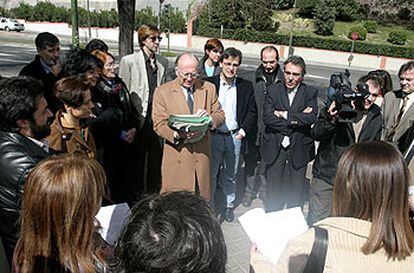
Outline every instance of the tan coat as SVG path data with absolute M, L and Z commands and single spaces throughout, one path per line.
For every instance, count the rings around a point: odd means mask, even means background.
M 51 126 L 51 134 L 47 138 L 48 143 L 49 147 L 57 151 L 61 151 L 65 153 L 80 153 L 85 155 L 91 158 L 96 158 L 96 148 L 94 140 L 90 132 L 88 127 L 74 128 L 66 124 L 60 111 L 58 111 L 53 122 Z
M 394 260 L 388 260 L 386 252 L 382 249 L 372 254 L 366 255 L 362 253 L 361 248 L 368 238 L 371 226 L 370 222 L 354 218 L 340 217 L 332 217 L 322 220 L 314 225 L 324 228 L 328 231 L 328 245 L 324 269 L 323 273 L 346 273 L 350 272 L 355 273 L 375 273 L 382 272 L 405 273 L 412 273 L 414 269 L 414 254 L 402 261 Z M 314 229 L 310 229 L 306 232 L 290 240 L 286 248 L 280 258 L 277 265 L 273 264 L 260 254 L 256 254 L 251 257 L 251 264 L 255 273 L 296 273 L 303 272 L 315 238 Z
M 190 114 L 187 102 L 180 85 L 177 79 L 157 87 L 154 95 L 152 116 L 155 132 L 165 140 L 162 163 L 162 187 L 161 192 L 182 190 L 195 191 L 195 183 L 198 182 L 200 194 L 208 200 L 211 200 L 210 175 L 210 135 L 208 132 L 205 137 L 197 143 L 192 144 L 174 143 L 174 132 L 168 125 L 168 118 L 170 114 Z M 211 115 L 213 122 L 213 128 L 221 126 L 224 122 L 224 113 L 218 101 L 218 97 L 213 84 L 202 81 L 196 81 L 194 88 L 194 113 L 199 109 L 204 109 Z

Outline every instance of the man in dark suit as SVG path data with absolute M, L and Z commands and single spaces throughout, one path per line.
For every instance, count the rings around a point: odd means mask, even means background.
M 59 77 L 61 70 L 61 65 L 59 61 L 60 53 L 60 43 L 58 38 L 54 35 L 48 32 L 42 32 L 44 33 L 39 33 L 35 39 L 35 43 L 38 54 L 37 54 L 32 62 L 23 67 L 19 74 L 21 76 L 30 76 L 42 81 L 44 90 L 44 96 L 48 104 L 49 109 L 54 113 L 59 109 L 58 102 L 53 93 L 53 88 Z
M 215 190 L 218 183 L 226 196 L 226 203 L 225 220 L 231 222 L 234 218 L 234 201 L 236 197 L 236 175 L 239 167 L 240 155 L 245 151 L 245 139 L 249 137 L 254 137 L 257 117 L 255 113 L 256 108 L 254 98 L 254 93 L 252 83 L 236 76 L 242 60 L 242 54 L 238 49 L 230 47 L 224 50 L 220 63 L 222 70 L 220 74 L 206 79 L 215 85 L 218 93 L 219 101 L 223 108 L 226 117 L 225 124 L 212 131 L 211 150 L 212 148 L 211 165 L 211 170 L 212 196 L 214 199 Z M 219 170 L 222 164 L 223 167 L 219 177 Z
M 302 197 L 306 188 L 305 172 L 308 162 L 314 158 L 315 153 L 314 142 L 310 134 L 311 125 L 316 121 L 317 115 L 317 90 L 302 83 L 306 70 L 305 62 L 301 57 L 295 56 L 291 56 L 284 62 L 284 74 L 285 80 L 269 87 L 265 97 L 263 119 L 266 126 L 261 148 L 262 157 L 267 165 L 267 189 L 265 201 L 265 206 L 267 211 L 282 210 L 285 206 L 288 208 L 302 205 Z

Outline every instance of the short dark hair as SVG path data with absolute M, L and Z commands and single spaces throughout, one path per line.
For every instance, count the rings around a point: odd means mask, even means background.
M 294 65 L 299 66 L 302 68 L 302 78 L 306 73 L 306 66 L 305 62 L 303 58 L 299 56 L 294 55 L 290 57 L 284 62 L 284 71 L 286 66 L 286 65 L 290 63 Z
M 239 57 L 239 64 L 243 63 L 242 62 L 242 52 L 239 50 L 233 47 L 229 47 L 224 50 L 222 55 L 220 59 L 220 62 L 223 62 L 223 60 L 228 58 L 231 57 Z
M 97 58 L 86 51 L 86 50 L 78 48 L 71 48 L 65 57 L 65 60 L 63 66 L 63 74 L 65 77 L 72 76 L 77 76 L 82 78 L 88 70 L 99 68 L 100 70 L 103 66 L 102 62 Z
M 93 39 L 85 46 L 85 50 L 90 53 L 95 50 L 99 50 L 104 52 L 108 52 L 108 45 L 103 41 L 99 39 Z
M 67 105 L 71 107 L 77 108 L 84 104 L 85 95 L 85 91 L 89 90 L 89 86 L 84 83 L 81 79 L 74 77 L 67 77 L 60 80 L 55 84 L 54 89 L 54 93 L 57 99 L 63 104 Z M 61 111 L 66 111 L 62 104 Z
M 59 43 L 59 39 L 53 34 L 48 32 L 42 32 L 37 35 L 35 39 L 35 44 L 37 49 L 43 49 L 47 46 L 48 46 L 52 47 L 57 45 Z
M 260 53 L 260 58 L 262 61 L 264 51 L 272 51 L 276 52 L 276 60 L 279 61 L 279 53 L 276 47 L 272 45 L 268 45 L 268 46 L 263 47 Z
M 402 74 L 410 70 L 414 70 L 414 61 L 410 61 L 406 63 L 401 66 L 399 70 L 398 75 L 400 78 L 401 74 Z
M 0 130 L 12 132 L 18 132 L 20 129 L 16 122 L 21 119 L 26 119 L 31 121 L 35 120 L 33 116 L 38 107 L 39 100 L 43 95 L 43 86 L 41 81 L 30 77 L 18 76 L 20 77 L 0 78 Z
M 389 72 L 385 70 L 379 69 L 378 70 L 372 71 L 369 72 L 368 75 L 373 75 L 377 76 L 379 81 L 380 81 L 381 91 L 381 92 L 384 96 L 387 92 L 389 92 L 393 90 L 393 85 L 391 76 Z
M 180 191 L 168 193 L 161 195 L 153 195 L 137 203 L 134 207 L 115 247 L 115 255 L 117 259 L 116 266 L 126 273 L 144 272 L 149 273 L 161 272 L 166 273 L 208 273 L 212 272 L 219 273 L 224 273 L 227 257 L 227 253 L 223 235 L 213 208 L 206 200 L 189 192 Z

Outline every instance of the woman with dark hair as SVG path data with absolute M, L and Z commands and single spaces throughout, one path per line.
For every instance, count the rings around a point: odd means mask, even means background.
M 52 157 L 42 162 L 34 168 L 28 177 L 25 185 L 22 205 L 20 238 L 17 244 L 13 261 L 13 273 L 87 273 L 108 272 L 106 262 L 111 256 L 112 250 L 97 233 L 98 225 L 94 218 L 100 208 L 105 189 L 105 174 L 103 168 L 94 160 L 80 155 L 62 155 Z
M 219 39 L 214 38 L 207 41 L 204 47 L 204 57 L 200 60 L 198 72 L 202 78 L 214 76 L 219 74 L 221 70 L 219 63 L 222 54 L 224 49 L 223 45 Z
M 77 48 L 73 48 L 65 55 L 65 59 L 62 70 L 64 77 L 75 76 L 83 80 L 85 84 L 89 85 L 91 87 L 95 86 L 99 78 L 101 70 L 103 65 L 101 61 L 91 54 L 85 50 Z
M 91 94 L 89 86 L 85 84 L 82 80 L 72 77 L 60 79 L 56 84 L 54 92 L 56 97 L 61 104 L 61 109 L 56 113 L 55 118 L 51 126 L 51 133 L 47 139 L 49 147 L 65 153 L 80 153 L 92 158 L 96 158 L 96 153 L 95 142 L 85 121 L 91 116 L 94 105 L 91 100 Z
M 325 261 L 323 272 L 413 272 L 414 266 L 414 233 L 409 221 L 408 188 L 409 172 L 403 158 L 396 148 L 384 142 L 372 141 L 355 144 L 347 149 L 340 158 L 334 184 L 332 216 L 316 223 L 315 226 L 326 230 L 328 235 L 326 257 L 318 257 Z M 281 256 L 277 265 L 273 265 L 253 248 L 252 252 L 251 263 L 256 273 L 267 272 L 303 272 L 311 252 L 315 239 L 315 228 L 311 228 L 305 233 L 291 240 Z
M 131 102 L 129 93 L 124 82 L 116 74 L 115 69 L 116 67 L 114 57 L 109 53 L 98 50 L 94 50 L 91 54 L 101 61 L 104 65 L 101 71 L 101 75 L 95 87 L 91 88 L 92 96 L 92 100 L 96 107 L 92 110 L 95 116 L 90 125 L 97 145 L 98 155 L 98 160 L 103 165 L 107 175 L 112 200 L 117 203 L 128 201 L 132 202 L 136 201 L 132 194 L 134 180 L 132 174 L 136 167 L 132 165 L 133 160 L 134 152 L 132 144 L 136 134 L 138 125 L 137 113 Z

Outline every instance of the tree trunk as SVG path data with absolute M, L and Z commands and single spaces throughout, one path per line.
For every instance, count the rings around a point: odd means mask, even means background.
M 135 0 L 117 0 L 118 11 L 119 29 L 119 57 L 121 58 L 124 56 L 133 52 L 133 39 L 135 23 Z

